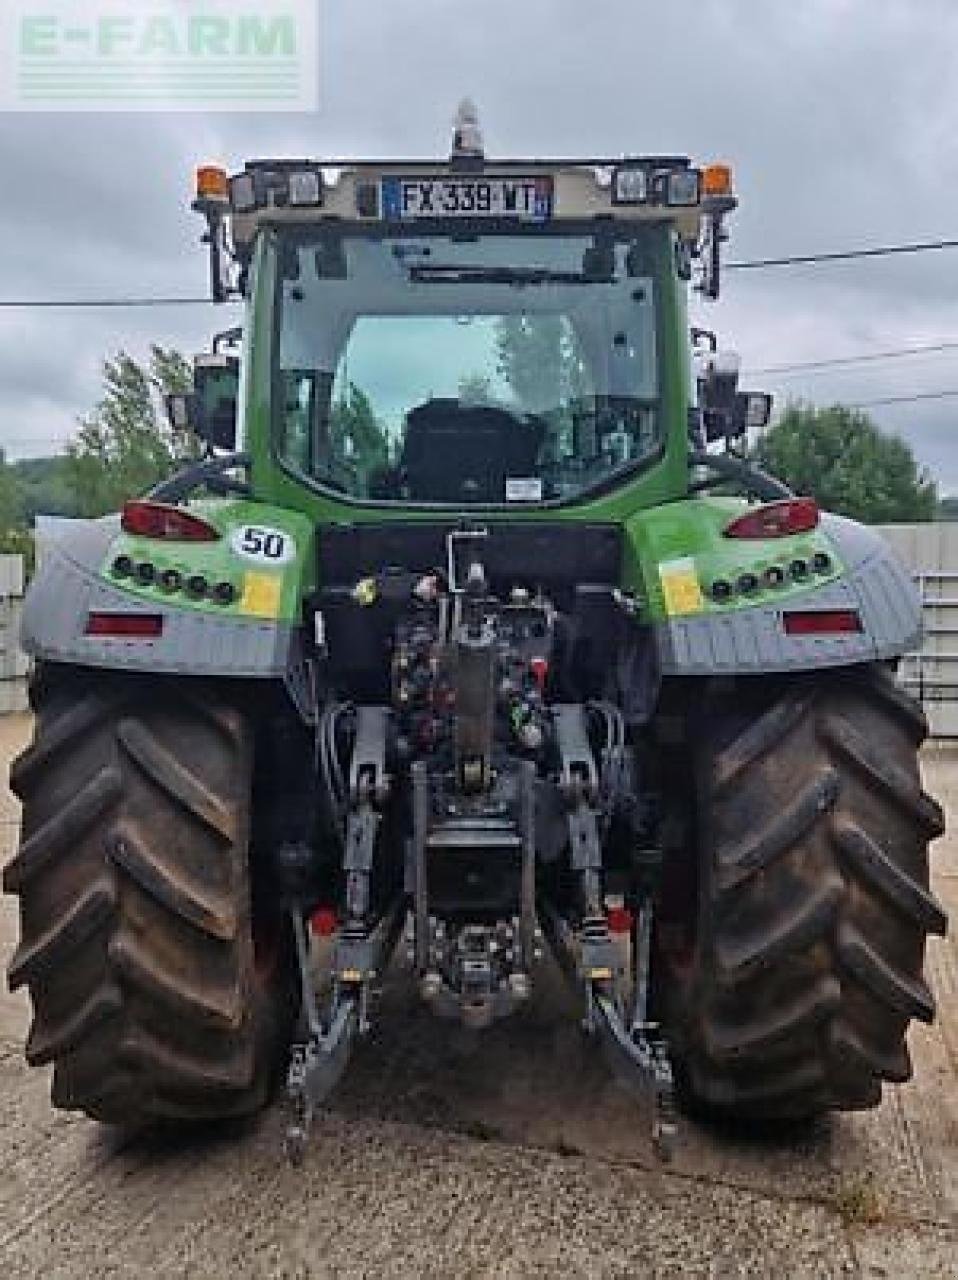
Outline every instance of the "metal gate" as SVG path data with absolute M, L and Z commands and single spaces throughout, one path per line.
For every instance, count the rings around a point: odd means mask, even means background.
M 879 530 L 892 544 L 913 575 L 922 597 L 924 621 L 924 639 L 920 650 L 905 657 L 899 666 L 899 679 L 922 703 L 928 717 L 932 736 L 938 738 L 958 738 L 958 523 L 882 526 Z
M 19 630 L 24 583 L 24 571 L 23 558 L 18 555 L 0 555 L 0 714 L 26 709 L 26 684 L 27 660 L 19 648 Z

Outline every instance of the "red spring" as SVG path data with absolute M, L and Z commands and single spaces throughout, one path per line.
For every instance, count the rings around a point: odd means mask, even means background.
M 322 906 L 315 909 L 310 916 L 310 927 L 313 934 L 319 937 L 329 937 L 336 933 L 338 923 L 335 909 L 328 906 Z
M 613 934 L 623 934 L 630 933 L 633 925 L 633 917 L 631 911 L 625 906 L 608 908 L 606 915 L 609 932 Z

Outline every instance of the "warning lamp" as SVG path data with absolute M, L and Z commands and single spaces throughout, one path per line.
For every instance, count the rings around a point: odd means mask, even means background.
M 709 197 L 728 197 L 732 195 L 732 171 L 729 165 L 721 164 L 712 164 L 702 169 L 701 182 L 703 195 Z
M 197 169 L 196 178 L 196 194 L 198 200 L 229 201 L 229 179 L 225 170 L 217 166 L 203 166 Z

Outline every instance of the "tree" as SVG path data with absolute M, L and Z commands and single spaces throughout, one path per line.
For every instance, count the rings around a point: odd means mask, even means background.
M 485 405 L 491 403 L 494 398 L 491 380 L 487 375 L 478 372 L 464 375 L 459 379 L 457 394 L 461 403 L 471 405 Z
M 37 514 L 76 517 L 79 513 L 76 497 L 68 485 L 69 459 L 64 456 L 22 459 L 11 465 L 23 494 L 24 525 L 31 526 Z
M 359 386 L 351 381 L 340 397 L 332 404 L 330 412 L 330 440 L 334 458 L 347 460 L 360 476 L 365 484 L 372 472 L 388 464 L 389 456 L 386 432 L 376 416 L 369 398 Z
M 32 571 L 33 562 L 33 539 L 26 526 L 24 492 L 15 465 L 9 465 L 0 448 L 0 554 L 19 554 L 24 557 L 28 574 Z
M 563 317 L 551 315 L 516 315 L 503 316 L 497 324 L 498 370 L 511 387 L 517 399 L 524 407 L 537 411 L 552 409 L 581 395 L 580 351 L 572 328 Z
M 103 364 L 104 394 L 94 410 L 81 423 L 76 439 L 68 447 L 67 483 L 75 498 L 81 515 L 95 517 L 116 509 L 129 497 L 140 494 L 169 475 L 186 460 L 196 456 L 196 442 L 175 434 L 166 422 L 160 399 L 164 393 L 189 390 L 192 380 L 188 363 L 180 353 L 153 345 L 145 368 L 123 350 Z
M 825 509 L 868 523 L 932 521 L 938 512 L 935 482 L 918 464 L 909 446 L 900 437 L 882 431 L 864 412 L 840 405 L 821 409 L 801 404 L 790 404 L 778 422 L 760 438 L 753 452 L 756 461 L 799 493 L 814 496 Z
M 7 464 L 3 451 L 0 449 L 0 537 L 4 537 L 23 524 L 23 491 L 14 468 Z

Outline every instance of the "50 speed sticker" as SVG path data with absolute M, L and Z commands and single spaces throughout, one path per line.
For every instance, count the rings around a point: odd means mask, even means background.
M 253 525 L 245 525 L 235 530 L 231 536 L 230 545 L 234 554 L 246 560 L 263 566 L 282 567 L 295 558 L 296 552 L 295 540 L 287 533 L 276 528 Z

